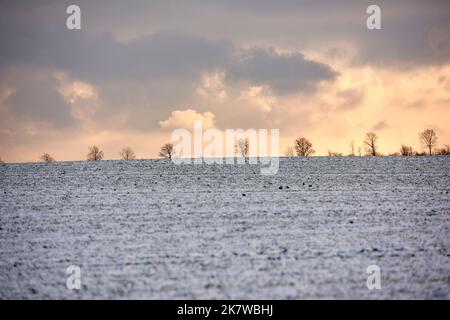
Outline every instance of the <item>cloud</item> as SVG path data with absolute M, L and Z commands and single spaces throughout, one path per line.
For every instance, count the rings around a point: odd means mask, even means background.
M 378 32 L 373 32 L 367 31 L 358 36 L 359 50 L 358 54 L 352 61 L 355 65 L 362 64 L 392 69 L 411 69 L 427 65 L 443 65 L 450 62 L 450 39 L 448 35 L 450 32 L 450 5 L 447 9 L 447 15 L 440 18 L 448 19 L 445 21 L 430 21 L 416 20 L 407 21 L 403 19 L 396 20 L 391 17 L 386 18 L 383 24 L 383 29 Z
M 59 81 L 49 70 L 33 68 L 11 67 L 3 73 L 0 82 L 0 90 L 4 92 L 8 92 L 7 96 L 3 99 L 0 111 L 0 122 L 3 127 L 14 131 L 21 130 L 21 124 L 33 122 L 34 128 L 39 125 L 55 127 L 60 129 L 73 127 L 77 121 L 72 117 L 69 104 L 65 100 L 63 96 L 58 89 Z
M 364 98 L 364 91 L 363 87 L 360 86 L 360 87 L 345 89 L 337 93 L 337 97 L 340 102 L 338 108 L 344 110 L 348 110 L 356 108 L 359 105 L 363 102 Z
M 44 25 L 34 28 L 23 21 L 9 24 L 1 23 L 0 34 L 0 42 L 4 45 L 0 54 L 0 65 L 32 64 L 40 67 L 64 71 L 78 79 L 100 85 L 105 82 L 124 81 L 169 81 L 174 78 L 187 82 L 192 81 L 217 70 L 224 70 L 228 81 L 244 81 L 251 85 L 267 85 L 280 94 L 287 94 L 297 91 L 313 90 L 319 81 L 333 80 L 337 74 L 330 66 L 307 59 L 300 53 L 278 53 L 271 48 L 256 47 L 247 51 L 237 48 L 229 41 L 219 38 L 212 40 L 205 37 L 177 31 L 159 31 L 133 39 L 125 43 L 117 41 L 112 34 L 90 34 L 83 31 L 73 32 L 60 28 Z M 12 32 L 16 37 L 9 37 Z
M 75 103 L 80 100 L 87 99 L 93 99 L 96 95 L 93 88 L 88 83 L 80 81 L 75 81 L 68 84 L 64 84 L 61 88 L 60 92 L 65 98 L 69 103 Z
M 355 64 L 367 64 L 385 68 L 414 67 L 428 65 L 446 64 L 450 61 L 450 40 L 448 36 L 450 23 L 450 2 L 445 0 L 430 0 L 426 2 L 422 0 L 378 0 L 376 4 L 381 7 L 382 30 L 371 31 L 366 28 L 366 7 L 374 2 L 367 0 L 358 1 L 288 0 L 248 0 L 244 1 L 220 0 L 207 2 L 199 0 L 169 2 L 162 0 L 147 1 L 137 0 L 131 5 L 124 0 L 98 1 L 78 0 L 83 12 L 84 32 L 91 34 L 112 33 L 112 37 L 120 39 L 122 43 L 141 38 L 160 30 L 184 31 L 189 34 L 202 35 L 209 39 L 226 39 L 231 42 L 247 47 L 251 45 L 259 44 L 301 51 L 306 48 L 322 49 L 327 51 L 337 43 L 344 43 L 356 48 Z M 22 19 L 39 21 L 37 23 L 55 21 L 54 29 L 64 25 L 64 2 L 39 2 L 35 4 L 5 1 L 2 19 L 8 21 Z M 4 29 L 6 35 L 16 30 Z M 19 21 L 25 25 L 30 23 L 25 21 Z M 24 50 L 20 55 L 27 54 Z
M 220 101 L 224 101 L 227 97 L 227 93 L 224 82 L 225 74 L 222 70 L 221 72 L 207 73 L 207 72 L 202 75 L 202 81 L 201 85 L 197 87 L 196 92 L 199 95 L 203 97 L 211 97 L 216 98 Z
M 71 109 L 71 115 L 76 119 L 80 120 L 84 126 L 91 122 L 99 108 L 100 104 L 97 90 L 90 84 L 86 82 L 73 80 L 69 79 L 64 73 L 56 73 L 55 77 L 59 80 L 60 84 L 58 88 L 59 93 L 63 96 L 64 99 Z
M 80 136 L 93 136 L 102 131 L 102 143 L 110 139 L 111 151 L 116 153 L 112 134 L 128 138 L 134 135 L 142 137 L 158 132 L 166 135 L 171 126 L 187 126 L 196 118 L 205 120 L 220 128 L 280 128 L 282 134 L 307 135 L 317 143 L 317 150 L 328 141 L 342 139 L 332 150 L 347 149 L 348 141 L 364 135 L 373 125 L 390 129 L 383 132 L 383 146 L 398 147 L 388 141 L 390 134 L 393 141 L 402 134 L 403 141 L 416 140 L 416 128 L 423 126 L 424 118 L 431 124 L 439 124 L 448 112 L 450 47 L 450 2 L 437 0 L 379 1 L 382 12 L 382 30 L 370 31 L 366 28 L 366 9 L 371 1 L 259 0 L 177 1 L 173 2 L 136 0 L 131 4 L 124 0 L 98 1 L 79 0 L 82 13 L 82 30 L 69 32 L 65 26 L 67 1 L 3 1 L 0 16 L 0 153 L 7 152 L 11 146 L 20 146 L 20 152 L 45 147 L 47 143 L 72 149 L 78 142 Z M 141 142 L 142 150 L 151 150 L 151 142 Z M 190 112 L 178 106 L 196 106 Z M 450 133 L 442 129 L 442 139 L 448 137 Z M 60 160 L 67 152 L 61 151 Z
M 254 48 L 244 52 L 243 57 L 231 66 L 227 74 L 229 81 L 246 81 L 251 85 L 262 86 L 266 85 L 279 94 L 286 94 L 298 92 L 313 91 L 319 82 L 333 80 L 337 76 L 337 72 L 327 65 L 310 60 L 305 59 L 301 53 L 278 53 L 272 48 L 268 49 L 262 48 Z
M 266 112 L 270 112 L 274 103 L 276 102 L 276 98 L 268 92 L 264 87 L 258 86 L 253 86 L 241 91 L 239 96 L 238 101 L 243 101 L 256 106 L 258 110 Z
M 79 32 L 70 32 L 63 25 L 58 27 L 53 24 L 41 24 L 33 19 L 27 20 L 19 14 L 17 21 L 0 21 L 0 42 L 2 46 L 0 53 L 0 71 L 15 67 L 40 69 L 64 74 L 74 82 L 88 84 L 96 89 L 96 112 L 91 114 L 92 120 L 109 129 L 126 129 L 146 131 L 158 129 L 158 119 L 167 114 L 172 106 L 180 103 L 193 104 L 198 97 L 193 86 L 207 73 L 213 73 L 229 64 L 233 46 L 225 40 L 211 40 L 204 37 L 179 32 L 159 31 L 131 40 L 126 43 L 119 42 L 112 34 L 91 34 L 83 29 Z M 53 115 L 63 118 L 57 114 L 65 110 L 55 104 L 67 104 L 68 116 L 73 105 L 67 92 L 59 91 L 59 84 L 56 79 L 53 83 L 41 82 L 41 86 L 45 85 L 49 87 L 38 91 L 44 92 L 48 89 L 54 93 L 53 99 L 43 97 L 47 109 L 54 108 Z M 9 87 L 11 79 L 6 77 L 5 72 L 1 72 L 0 76 Z M 225 91 L 221 90 L 218 94 L 225 98 Z M 81 113 L 88 110 L 90 106 L 85 106 Z M 78 118 L 83 115 L 77 110 Z M 210 86 L 207 90 L 216 90 Z M 40 110 L 35 105 L 34 110 Z
M 192 109 L 188 109 L 184 110 L 179 110 L 173 111 L 168 119 L 159 122 L 162 128 L 189 128 L 193 127 L 194 121 L 201 121 L 204 129 L 211 128 L 215 126 L 215 116 L 213 113 L 209 112 L 200 113 Z
M 390 125 L 385 121 L 384 120 L 377 122 L 372 128 L 372 130 L 377 131 L 381 131 L 386 129 L 390 127 Z
M 40 18 L 27 15 L 27 7 L 11 4 L 5 9 L 11 13 L 0 21 L 0 42 L 2 46 L 0 53 L 0 70 L 16 66 L 41 69 L 64 74 L 74 83 L 87 84 L 95 89 L 95 97 L 91 99 L 78 99 L 75 105 L 67 92 L 61 90 L 56 82 L 49 89 L 57 94 L 46 108 L 54 107 L 58 112 L 65 109 L 54 106 L 59 102 L 68 105 L 69 115 L 78 120 L 96 122 L 106 129 L 126 129 L 138 131 L 158 130 L 159 126 L 158 119 L 165 117 L 174 105 L 199 105 L 199 99 L 213 98 L 220 103 L 252 87 L 263 87 L 273 95 L 289 95 L 299 91 L 312 93 L 319 82 L 334 79 L 336 72 L 327 65 L 306 58 L 300 53 L 278 53 L 273 49 L 258 47 L 244 49 L 229 39 L 202 36 L 202 32 L 190 33 L 171 28 L 164 30 L 157 28 L 122 42 L 112 33 L 97 33 L 92 31 L 93 21 L 89 18 L 93 13 L 91 4 L 82 2 L 83 19 L 82 30 L 73 32 L 66 29 L 64 22 L 65 15 L 60 14 L 61 5 L 50 7 L 45 4 L 37 6 Z M 258 103 L 262 111 L 272 109 L 272 104 L 264 102 L 260 96 Z M 249 118 L 254 122 L 262 117 L 256 115 L 252 117 L 233 117 L 238 119 Z M 201 111 L 218 108 L 212 105 L 203 107 Z M 135 12 L 141 4 L 129 8 Z M 110 7 L 114 9 L 117 3 L 113 2 Z M 110 15 L 112 11 L 108 10 L 103 14 Z M 55 100 L 63 94 L 62 101 Z
M 225 41 L 209 40 L 205 38 L 188 34 L 169 32 L 157 32 L 134 40 L 127 43 L 120 43 L 111 34 L 89 35 L 83 32 L 75 33 L 59 28 L 53 29 L 47 26 L 42 26 L 38 29 L 26 28 L 26 24 L 15 28 L 8 26 L 0 30 L 0 40 L 4 49 L 0 52 L 0 65 L 23 64 L 32 64 L 42 67 L 65 71 L 77 78 L 89 81 L 108 81 L 119 78 L 123 80 L 130 79 L 143 81 L 149 79 L 166 79 L 172 77 L 187 79 L 198 76 L 206 70 L 219 67 L 225 63 L 230 55 L 231 45 Z M 11 38 L 11 32 L 16 35 Z

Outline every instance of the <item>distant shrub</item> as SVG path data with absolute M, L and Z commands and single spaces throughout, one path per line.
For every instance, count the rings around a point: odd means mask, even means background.
M 136 156 L 134 152 L 131 147 L 126 147 L 122 149 L 119 154 L 120 154 L 122 160 L 132 160 L 136 159 Z
M 97 161 L 102 160 L 104 156 L 103 151 L 102 151 L 96 146 L 92 146 L 89 148 L 89 152 L 87 155 L 87 160 L 90 161 Z
M 349 145 L 350 150 L 350 154 L 349 152 L 348 156 L 355 156 L 355 148 L 354 141 L 351 141 Z
M 440 149 L 439 148 L 436 152 L 436 155 L 450 155 L 450 145 L 444 145 L 444 147 Z
M 174 148 L 173 144 L 169 143 L 165 143 L 161 148 L 159 154 L 159 156 L 167 159 L 171 159 L 173 157 L 174 153 Z
M 55 159 L 47 153 L 44 153 L 44 154 L 40 156 L 41 161 L 45 162 L 46 163 L 50 163 L 55 162 Z
M 288 157 L 294 157 L 295 155 L 294 148 L 292 146 L 288 146 L 285 151 L 285 156 Z
M 336 152 L 328 151 L 328 156 L 333 157 L 342 157 L 343 155 L 342 153 Z
M 401 145 L 400 150 L 400 155 L 405 156 L 413 156 L 414 154 L 414 152 L 411 146 L 403 145 Z

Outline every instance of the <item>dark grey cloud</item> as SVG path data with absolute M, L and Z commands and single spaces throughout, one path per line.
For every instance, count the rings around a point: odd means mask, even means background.
M 0 32 L 0 40 L 4 45 L 0 57 L 0 65 L 23 64 L 30 64 L 67 71 L 77 78 L 92 81 L 111 81 L 132 79 L 138 81 L 153 79 L 160 81 L 170 78 L 183 79 L 190 82 L 200 76 L 202 72 L 224 68 L 233 80 L 247 80 L 255 84 L 267 84 L 280 93 L 311 89 L 318 81 L 333 79 L 336 74 L 330 67 L 304 58 L 301 54 L 278 54 L 272 49 L 257 48 L 245 51 L 246 59 L 236 62 L 236 48 L 227 40 L 214 40 L 189 34 L 161 31 L 135 39 L 126 43 L 119 42 L 110 34 L 90 35 L 82 31 L 72 31 L 52 26 L 42 25 L 38 28 L 31 28 L 24 20 L 23 23 L 3 25 Z
M 122 21 L 121 29 L 134 22 L 130 14 L 142 17 L 143 12 L 153 15 L 155 10 L 161 14 L 170 13 L 172 6 L 159 2 L 139 2 L 103 1 L 81 2 L 82 14 L 82 31 L 67 30 L 65 26 L 65 2 L 47 1 L 38 2 L 3 2 L 0 24 L 0 71 L 16 66 L 38 70 L 66 72 L 71 79 L 90 82 L 98 91 L 101 103 L 94 117 L 104 126 L 114 126 L 119 115 L 123 115 L 120 125 L 135 130 L 152 130 L 159 127 L 159 121 L 168 117 L 171 111 L 199 105 L 195 91 L 204 72 L 225 71 L 227 83 L 231 86 L 244 85 L 267 85 L 279 94 L 288 94 L 297 91 L 313 90 L 317 83 L 324 80 L 332 80 L 336 74 L 329 66 L 306 59 L 300 53 L 288 54 L 278 54 L 272 49 L 258 47 L 244 51 L 230 39 L 208 35 L 207 25 L 201 30 L 186 32 L 163 23 L 159 28 L 151 28 L 132 39 L 120 42 L 113 29 L 95 33 L 95 24 L 109 25 Z M 17 111 L 17 116 L 44 119 L 51 123 L 67 125 L 75 120 L 70 118 L 69 112 L 57 90 L 59 84 L 55 79 L 29 83 L 21 86 L 9 103 L 8 109 Z M 204 10 L 216 10 L 209 5 L 205 5 Z M 195 8 L 199 3 L 194 1 L 190 4 Z M 180 2 L 176 7 L 186 5 Z M 31 108 L 30 101 L 36 101 Z M 148 24 L 155 23 L 149 18 Z
M 118 113 L 125 113 L 127 121 L 123 125 L 129 128 L 140 130 L 156 129 L 159 121 L 173 110 L 191 102 L 195 93 L 195 85 L 199 80 L 203 72 L 220 68 L 229 63 L 229 59 L 232 55 L 232 46 L 228 41 L 214 40 L 179 32 L 158 32 L 135 39 L 126 43 L 119 42 L 111 33 L 93 34 L 83 31 L 70 31 L 66 29 L 63 19 L 56 19 L 61 25 L 56 25 L 55 21 L 47 24 L 48 20 L 27 15 L 21 2 L 17 7 L 10 4 L 11 10 L 17 19 L 8 18 L 0 21 L 0 42 L 2 46 L 0 53 L 0 81 L 4 84 L 3 88 L 10 87 L 15 88 L 15 94 L 8 99 L 5 111 L 9 112 L 17 119 L 33 118 L 37 121 L 44 120 L 57 126 L 68 125 L 72 120 L 68 114 L 69 110 L 58 91 L 59 82 L 50 75 L 51 71 L 62 71 L 67 73 L 71 79 L 86 81 L 93 85 L 98 91 L 102 102 L 101 107 L 94 116 L 103 126 L 113 125 Z M 31 77 L 27 80 L 26 72 L 16 72 L 28 68 L 33 74 L 37 70 L 41 70 L 43 78 Z M 62 18 L 66 16 L 63 10 Z
M 276 93 L 281 94 L 309 91 L 313 91 L 316 85 L 321 81 L 332 80 L 337 76 L 337 72 L 327 65 L 313 61 L 305 59 L 303 55 L 299 53 L 293 53 L 279 54 L 272 49 L 256 48 L 245 51 L 245 56 L 230 67 L 227 74 L 230 81 L 247 81 L 251 84 L 256 85 L 267 85 L 273 89 Z
M 33 68 L 16 68 L 12 67 L 8 70 L 3 70 L 3 78 L 0 83 L 0 90 L 10 90 L 8 95 L 2 102 L 1 122 L 2 129 L 8 129 L 12 131 L 20 131 L 23 124 L 35 123 L 33 124 L 57 128 L 69 128 L 75 126 L 77 121 L 72 116 L 70 107 L 63 98 L 58 89 L 59 83 L 50 71 Z
M 238 46 L 256 42 L 265 47 L 277 46 L 309 48 L 321 43 L 329 43 L 331 52 L 334 44 L 340 41 L 351 43 L 357 48 L 358 53 L 353 62 L 357 64 L 374 64 L 385 67 L 414 66 L 443 63 L 450 61 L 450 41 L 447 35 L 450 30 L 450 2 L 446 0 L 433 0 L 425 2 L 418 0 L 376 1 L 381 6 L 383 31 L 369 31 L 365 26 L 366 15 L 365 9 L 373 1 L 336 1 L 288 0 L 272 1 L 268 0 L 166 1 L 121 0 L 103 1 L 77 1 L 82 9 L 82 32 L 72 32 L 65 29 L 65 8 L 72 1 L 1 1 L 0 26 L 0 40 L 2 47 L 0 54 L 0 63 L 34 62 L 77 72 L 77 76 L 110 78 L 114 76 L 143 78 L 151 76 L 165 76 L 177 71 L 179 77 L 190 76 L 198 71 L 223 65 L 233 50 L 231 42 Z M 134 39 L 125 43 L 116 40 L 116 36 Z
M 448 36 L 450 20 L 450 0 L 379 0 L 375 2 L 368 0 L 338 0 L 334 1 L 306 0 L 222 0 L 210 1 L 192 0 L 188 1 L 144 0 L 128 1 L 120 0 L 110 1 L 80 1 L 83 11 L 85 25 L 89 33 L 110 32 L 120 37 L 129 38 L 145 35 L 160 30 L 182 31 L 204 36 L 210 39 L 224 38 L 238 45 L 261 44 L 268 46 L 295 48 L 299 50 L 327 44 L 331 50 L 336 43 L 349 43 L 357 49 L 358 53 L 353 62 L 357 64 L 371 64 L 388 68 L 411 67 L 446 63 L 450 61 L 450 40 Z M 366 28 L 366 7 L 374 3 L 381 7 L 383 30 L 371 31 Z
M 359 49 L 359 53 L 352 62 L 355 64 L 367 64 L 374 65 L 378 67 L 399 69 L 406 68 L 412 68 L 429 65 L 442 65 L 450 62 L 450 13 L 450 1 L 446 1 L 446 5 L 437 6 L 428 16 L 417 16 L 410 19 L 403 17 L 389 16 L 389 12 L 386 12 L 386 16 L 382 21 L 382 30 L 373 31 L 367 30 L 356 36 L 354 40 L 358 45 Z M 443 10 L 441 13 L 432 13 L 439 8 Z M 388 4 L 385 8 L 389 8 Z
M 210 40 L 197 36 L 164 32 L 157 33 L 137 39 L 128 43 L 120 43 L 110 34 L 105 34 L 90 36 L 82 31 L 70 31 L 63 28 L 50 28 L 42 25 L 40 29 L 27 28 L 27 24 L 12 27 L 6 26 L 0 30 L 0 39 L 3 49 L 0 53 L 0 65 L 23 64 L 30 64 L 67 71 L 77 77 L 92 81 L 101 80 L 126 79 L 144 80 L 149 78 L 190 77 L 197 75 L 202 71 L 217 67 L 226 62 L 232 47 L 227 42 Z
M 157 128 L 160 120 L 167 118 L 171 111 L 199 105 L 194 89 L 200 82 L 202 73 L 224 70 L 226 83 L 237 92 L 242 85 L 267 85 L 278 95 L 313 92 L 318 82 L 335 79 L 338 71 L 326 64 L 306 59 L 300 52 L 304 49 L 328 48 L 330 56 L 342 52 L 335 44 L 348 43 L 357 48 L 354 65 L 369 64 L 390 68 L 443 64 L 450 61 L 450 39 L 448 35 L 450 16 L 450 2 L 446 0 L 377 1 L 382 10 L 382 31 L 369 31 L 365 26 L 366 8 L 373 1 L 323 1 L 265 0 L 171 1 L 117 0 L 77 1 L 82 10 L 82 31 L 70 31 L 65 28 L 66 8 L 73 1 L 0 1 L 0 80 L 18 88 L 6 103 L 7 111 L 16 118 L 34 118 L 56 124 L 68 125 L 74 121 L 57 90 L 58 82 L 50 76 L 51 71 L 58 70 L 66 72 L 72 79 L 83 80 L 93 84 L 98 91 L 102 104 L 95 116 L 104 125 L 114 125 L 111 119 L 122 111 L 127 117 L 126 128 L 145 130 Z M 48 72 L 45 77 L 21 83 L 12 81 L 7 71 L 15 66 Z M 363 92 L 342 92 L 342 108 L 355 107 L 363 97 Z M 281 54 L 270 48 L 293 49 L 291 54 Z M 210 106 L 210 111 L 215 111 L 216 106 Z

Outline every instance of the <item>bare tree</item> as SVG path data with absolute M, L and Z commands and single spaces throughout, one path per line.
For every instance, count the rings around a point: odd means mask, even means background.
M 446 144 L 443 148 L 439 149 L 436 153 L 438 155 L 450 155 L 450 145 Z
M 249 156 L 250 146 L 250 142 L 248 138 L 242 139 L 244 138 L 241 138 L 237 140 L 235 144 L 235 153 L 245 158 Z
M 285 151 L 285 156 L 288 157 L 293 157 L 295 156 L 294 149 L 292 146 L 288 146 Z
M 302 137 L 301 138 L 297 138 L 295 141 L 295 150 L 297 154 L 297 156 L 302 157 L 304 156 L 305 157 L 312 155 L 315 151 L 312 147 L 314 146 L 313 145 L 311 141 L 306 138 Z
M 358 147 L 358 156 L 361 157 L 362 155 L 361 147 Z
M 49 153 L 45 153 L 40 157 L 41 161 L 42 161 L 46 163 L 50 163 L 55 162 L 55 159 L 48 154 Z
M 367 155 L 376 156 L 379 154 L 378 151 L 377 140 L 378 142 L 378 137 L 375 133 L 371 132 L 367 133 L 364 141 L 363 142 L 364 145 L 366 149 L 366 153 Z
M 125 147 L 119 152 L 119 156 L 120 154 L 122 160 L 132 160 L 136 159 L 136 156 L 134 152 L 131 147 Z
M 420 142 L 424 148 L 428 149 L 429 153 L 429 155 L 432 155 L 432 151 L 435 146 L 436 146 L 437 142 L 438 139 L 434 130 L 430 129 L 427 129 L 420 133 L 419 134 Z
M 159 151 L 159 156 L 168 159 L 172 159 L 172 158 L 174 154 L 174 148 L 173 144 L 169 143 L 165 143 L 161 148 L 160 153 Z
M 354 141 L 352 140 L 349 145 L 350 151 L 349 156 L 355 156 L 355 150 Z
M 0 157 L 0 164 L 5 164 L 5 163 Z
M 402 144 L 400 148 L 400 155 L 405 156 L 413 156 L 414 154 L 413 150 L 411 146 L 404 145 Z
M 104 155 L 103 151 L 102 151 L 96 146 L 92 146 L 89 148 L 89 152 L 87 156 L 87 160 L 90 161 L 98 161 L 103 159 Z

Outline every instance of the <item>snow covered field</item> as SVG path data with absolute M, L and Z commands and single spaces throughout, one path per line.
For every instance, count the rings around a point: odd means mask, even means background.
M 0 298 L 65 298 L 69 299 L 88 298 L 123 299 L 129 298 L 228 299 L 294 299 L 313 298 L 400 299 L 419 298 L 450 299 L 450 157 L 422 157 L 338 158 L 316 157 L 311 158 L 281 159 L 279 174 L 272 176 L 261 176 L 257 165 L 176 165 L 163 160 L 80 162 L 45 164 L 17 164 L 0 166 Z M 77 264 L 81 269 L 81 291 L 72 291 L 66 288 L 66 267 Z M 381 290 L 368 290 L 366 268 L 373 263 L 381 268 Z

